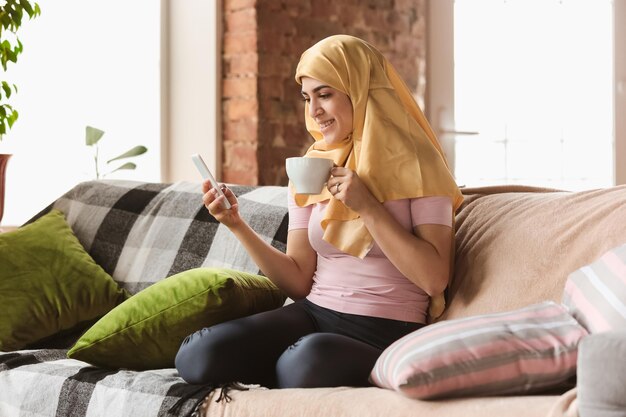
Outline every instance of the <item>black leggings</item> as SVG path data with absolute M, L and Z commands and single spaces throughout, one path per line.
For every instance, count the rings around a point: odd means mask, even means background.
M 195 332 L 184 340 L 176 356 L 175 365 L 181 377 L 190 384 L 211 384 L 216 385 L 232 382 L 259 384 L 272 388 L 351 386 L 369 386 L 369 374 L 381 352 L 395 340 L 423 326 L 422 324 L 341 313 L 315 305 L 306 299 L 277 309 L 219 324 Z

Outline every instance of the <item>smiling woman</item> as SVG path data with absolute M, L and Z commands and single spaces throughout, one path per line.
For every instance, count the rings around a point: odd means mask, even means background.
M 25 25 L 19 33 L 25 49 L 18 65 L 8 69 L 6 78 L 20 87 L 19 92 L 12 97 L 15 107 L 20 110 L 20 119 L 2 142 L 2 152 L 13 153 L 7 175 L 5 210 L 2 225 L 20 225 L 77 182 L 94 178 L 92 153 L 84 145 L 85 125 L 97 125 L 107 131 L 107 143 L 103 155 L 118 155 L 137 142 L 144 144 L 151 150 L 141 160 L 136 171 L 123 171 L 110 177 L 159 181 L 160 114 L 160 2 L 151 0 L 126 1 L 118 0 L 103 2 L 76 0 L 38 0 L 42 13 L 33 24 Z

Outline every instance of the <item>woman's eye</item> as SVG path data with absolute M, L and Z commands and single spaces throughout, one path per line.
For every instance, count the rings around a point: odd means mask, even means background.
M 325 99 L 330 98 L 331 94 L 326 93 L 324 94 L 320 94 L 319 97 L 321 99 Z
M 308 102 L 311 100 L 307 97 L 301 97 L 301 101 L 309 103 Z

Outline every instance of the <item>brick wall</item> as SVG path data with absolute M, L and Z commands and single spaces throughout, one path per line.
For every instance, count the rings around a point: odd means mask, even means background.
M 285 185 L 287 181 L 283 159 L 292 156 L 300 156 L 313 142 L 305 128 L 303 104 L 293 75 L 301 53 L 320 39 L 333 34 L 347 34 L 359 37 L 373 44 L 392 62 L 422 104 L 425 82 L 425 0 L 224 0 L 223 87 L 222 95 L 223 115 L 223 152 L 222 179 L 227 182 L 254 185 Z

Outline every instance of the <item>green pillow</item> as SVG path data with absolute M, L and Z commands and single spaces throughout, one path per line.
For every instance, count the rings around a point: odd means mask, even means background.
M 21 349 L 59 333 L 73 331 L 91 324 L 129 296 L 88 254 L 73 233 L 62 212 L 54 210 L 32 223 L 12 232 L 0 234 L 0 304 L 2 311 L 0 315 L 0 351 L 8 351 Z
M 283 293 L 266 277 L 232 270 L 213 268 L 195 268 L 166 278 L 137 293 L 111 311 L 85 332 L 68 353 L 69 358 L 77 359 L 106 368 L 124 368 L 138 370 L 169 368 L 174 367 L 174 358 L 184 338 L 195 331 L 215 324 L 282 306 L 285 299 Z

